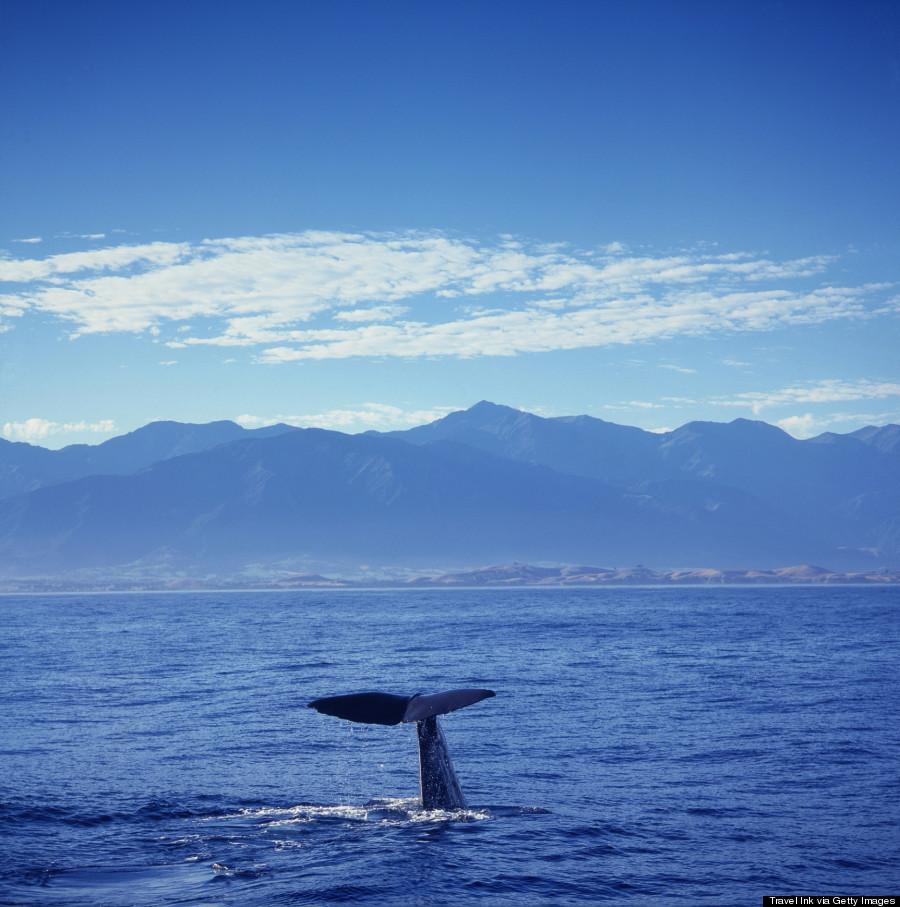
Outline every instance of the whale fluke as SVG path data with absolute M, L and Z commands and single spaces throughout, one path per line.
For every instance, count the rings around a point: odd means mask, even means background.
M 411 697 L 378 692 L 364 692 L 317 699 L 308 703 L 308 707 L 327 715 L 356 722 L 386 725 L 397 725 L 402 721 Z
M 492 690 L 467 688 L 426 695 L 416 694 L 408 697 L 373 691 L 321 698 L 310 702 L 308 706 L 323 714 L 361 723 L 392 725 L 411 722 L 454 711 L 495 695 Z
M 466 688 L 425 695 L 418 694 L 410 698 L 406 708 L 402 722 L 406 723 L 414 721 L 418 722 L 430 717 L 449 713 L 488 698 L 495 697 L 494 691 L 483 689 L 470 689 Z
M 408 697 L 373 691 L 322 698 L 309 702 L 308 706 L 320 713 L 356 722 L 389 725 L 415 722 L 418 740 L 421 802 L 424 809 L 464 809 L 466 805 L 447 748 L 443 733 L 436 716 L 457 710 L 496 695 L 492 690 L 467 688 L 426 695 L 416 694 Z

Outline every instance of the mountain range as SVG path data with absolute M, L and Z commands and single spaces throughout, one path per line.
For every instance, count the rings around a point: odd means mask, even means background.
M 650 564 L 657 568 L 771 569 L 804 562 L 849 571 L 896 568 L 900 559 L 900 426 L 893 425 L 799 440 L 764 422 L 738 419 L 729 423 L 691 422 L 671 432 L 654 433 L 585 416 L 546 418 L 486 402 L 407 431 L 356 434 L 280 425 L 250 431 L 228 421 L 199 425 L 160 421 L 95 446 L 74 445 L 58 451 L 0 440 L 0 577 L 49 576 L 92 570 L 218 576 L 298 570 L 352 573 L 364 568 L 447 571 L 508 562 L 617 565 Z

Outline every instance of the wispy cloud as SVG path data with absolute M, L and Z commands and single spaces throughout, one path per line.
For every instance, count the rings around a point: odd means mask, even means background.
M 679 366 L 671 364 L 660 364 L 660 367 L 680 373 L 685 374 L 697 374 L 697 370 L 693 368 Z
M 847 431 L 846 423 L 851 423 L 851 430 L 868 425 L 883 425 L 900 421 L 900 412 L 896 411 L 875 414 L 831 412 L 824 416 L 817 416 L 811 413 L 791 416 L 778 420 L 774 423 L 793 436 L 801 439 L 813 437 L 826 431 L 834 431 L 840 433 Z
M 395 305 L 387 305 L 383 306 L 374 306 L 369 308 L 335 312 L 334 319 L 341 322 L 373 322 L 392 321 L 409 311 L 408 307 Z
M 830 419 L 818 418 L 809 413 L 797 416 L 792 416 L 777 420 L 775 424 L 786 432 L 797 438 L 807 438 L 823 432 L 831 423 Z
M 792 405 L 827 404 L 900 397 L 900 383 L 885 381 L 828 379 L 808 382 L 770 391 L 756 391 L 737 394 L 729 398 L 710 399 L 711 404 L 721 406 L 749 406 L 757 416 L 768 408 Z
M 91 306 L 87 305 L 90 295 L 98 288 L 114 286 L 102 282 L 111 280 L 140 282 L 142 277 L 167 271 L 184 259 L 190 252 L 187 244 L 159 243 L 115 246 L 110 248 L 57 254 L 41 259 L 0 259 L 0 281 L 37 285 L 34 290 L 23 292 L 20 300 L 37 308 L 64 315 L 87 324 L 91 316 Z M 140 270 L 131 272 L 125 277 L 96 276 L 109 272 L 122 272 L 140 265 Z M 123 307 L 129 310 L 133 306 L 123 298 Z M 76 277 L 83 272 L 90 272 L 90 277 Z M 122 284 L 113 284 L 122 290 Z
M 284 423 L 301 427 L 314 427 L 345 431 L 376 429 L 380 430 L 419 425 L 434 421 L 461 407 L 457 406 L 432 408 L 427 410 L 417 409 L 408 410 L 392 405 L 373 403 L 365 403 L 353 408 L 329 410 L 313 414 L 297 415 L 280 414 L 273 417 L 264 417 L 248 414 L 240 415 L 234 420 L 248 429 L 279 423 Z
M 92 423 L 82 421 L 78 422 L 62 423 L 50 421 L 40 418 L 31 418 L 21 422 L 8 422 L 3 425 L 3 436 L 9 440 L 32 443 L 57 434 L 78 433 L 112 434 L 115 430 L 114 420 L 103 420 Z
M 850 422 L 855 428 L 868 424 L 882 424 L 900 419 L 897 408 L 877 413 L 835 411 L 830 407 L 867 400 L 894 400 L 900 397 L 900 384 L 890 381 L 822 379 L 769 390 L 744 392 L 725 397 L 688 398 L 684 397 L 664 396 L 657 401 L 623 400 L 603 405 L 608 411 L 637 413 L 662 408 L 673 409 L 692 408 L 709 406 L 742 409 L 773 423 L 798 438 L 807 438 L 826 430 L 843 430 L 837 427 Z M 815 412 L 793 411 L 802 407 L 814 408 Z M 789 414 L 776 418 L 779 409 L 783 412 L 788 409 Z
M 634 294 L 597 298 L 589 306 L 582 295 L 574 296 L 570 309 L 560 312 L 528 307 L 432 323 L 417 321 L 343 329 L 279 330 L 251 335 L 253 344 L 282 340 L 282 344 L 264 349 L 260 359 L 269 362 L 357 357 L 508 356 L 524 353 L 619 345 L 684 336 L 701 336 L 719 332 L 762 331 L 785 325 L 815 323 L 839 318 L 864 317 L 864 288 L 828 289 L 796 294 L 775 290 L 717 295 L 709 292 L 670 291 L 664 298 Z M 243 325 L 233 323 L 222 338 L 188 340 L 197 343 L 248 343 L 251 337 Z
M 176 349 L 202 345 L 257 347 L 259 361 L 266 363 L 356 357 L 435 357 L 511 356 L 522 353 L 635 343 L 673 337 L 771 330 L 780 326 L 869 317 L 886 302 L 884 285 L 833 286 L 824 278 L 834 259 L 823 255 L 781 262 L 743 252 L 723 254 L 700 250 L 636 256 L 617 242 L 596 251 L 526 242 L 505 235 L 487 243 L 434 233 L 360 234 L 309 231 L 304 233 L 218 239 L 195 243 L 154 243 L 115 246 L 36 258 L 0 258 L 0 279 L 12 285 L 0 301 L 8 310 L 42 312 L 70 325 L 73 334 L 170 331 L 167 342 Z

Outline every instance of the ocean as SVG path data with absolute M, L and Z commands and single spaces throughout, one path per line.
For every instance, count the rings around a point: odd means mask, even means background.
M 0 596 L 0 905 L 261 905 L 361 902 L 374 905 L 536 904 L 761 905 L 763 895 L 882 895 L 900 892 L 900 588 L 895 587 L 722 587 L 569 588 L 18 595 Z M 428 694 L 457 687 L 488 687 L 498 695 L 440 719 L 469 808 L 451 813 L 419 810 L 415 728 L 351 724 L 304 708 L 313 698 L 363 690 Z

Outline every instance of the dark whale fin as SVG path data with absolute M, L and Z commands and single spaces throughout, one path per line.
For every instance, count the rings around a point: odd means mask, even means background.
M 420 721 L 433 716 L 449 713 L 488 698 L 496 696 L 493 690 L 482 689 L 458 689 L 435 694 L 423 695 L 416 695 L 410 698 L 401 722 Z
M 308 703 L 308 707 L 327 715 L 356 722 L 386 725 L 396 725 L 402 722 L 411 697 L 378 692 L 364 692 L 317 699 Z
M 482 689 L 458 689 L 435 694 L 406 696 L 373 691 L 322 698 L 310 702 L 308 706 L 323 714 L 356 722 L 389 725 L 423 720 L 430 717 L 451 712 L 495 695 L 494 691 Z
M 429 695 L 416 694 L 410 697 L 378 692 L 367 692 L 322 698 L 309 702 L 308 706 L 323 714 L 357 722 L 387 725 L 415 722 L 418 740 L 421 802 L 424 809 L 465 809 L 466 804 L 452 765 L 444 736 L 437 720 L 438 715 L 445 714 L 494 696 L 494 691 L 483 689 L 457 689 Z

